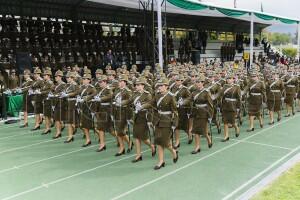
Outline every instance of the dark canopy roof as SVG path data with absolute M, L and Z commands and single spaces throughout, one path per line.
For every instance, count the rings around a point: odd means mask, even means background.
M 143 9 L 134 9 L 110 5 L 87 1 L 85 0 L 8 0 L 0 0 L 0 14 L 7 14 L 23 16 L 47 17 L 68 19 L 91 20 L 95 20 L 103 22 L 126 24 L 144 25 L 144 14 Z M 206 30 L 211 30 L 231 32 L 241 32 L 248 33 L 250 29 L 250 25 L 248 21 L 244 21 L 237 19 L 225 17 L 215 17 L 197 16 L 167 13 L 167 23 L 168 27 L 179 28 L 188 28 L 192 29 L 199 28 Z M 264 28 L 269 25 L 265 24 L 255 23 L 255 33 L 259 33 Z M 148 11 L 148 18 L 152 19 L 152 14 Z

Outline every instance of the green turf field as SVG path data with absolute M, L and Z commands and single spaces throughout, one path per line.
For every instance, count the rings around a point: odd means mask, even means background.
M 247 126 L 245 117 L 240 137 L 235 139 L 233 129 L 231 129 L 231 140 L 225 143 L 220 142 L 222 135 L 218 135 L 213 127 L 214 144 L 212 149 L 208 149 L 206 141 L 202 139 L 201 153 L 196 155 L 189 154 L 193 149 L 193 145 L 187 145 L 187 137 L 183 132 L 178 164 L 173 164 L 171 156 L 166 150 L 166 167 L 154 172 L 153 167 L 157 162 L 157 158 L 152 158 L 150 150 L 144 148 L 143 161 L 135 164 L 130 163 L 135 156 L 133 152 L 120 157 L 113 157 L 117 150 L 115 140 L 107 134 L 107 151 L 99 153 L 95 152 L 98 146 L 93 138 L 93 145 L 86 148 L 80 147 L 83 143 L 82 134 L 77 133 L 74 142 L 70 144 L 63 144 L 64 138 L 52 140 L 53 134 L 45 136 L 39 134 L 43 131 L 30 132 L 30 127 L 26 129 L 18 129 L 18 124 L 10 125 L 0 124 L 0 200 L 16 199 L 21 200 L 51 200 L 70 199 L 74 200 L 125 199 L 131 200 L 138 199 L 207 199 L 211 200 L 218 199 L 236 199 L 289 159 L 300 152 L 300 138 L 299 129 L 300 113 L 290 118 L 284 118 L 281 122 L 271 126 L 267 125 L 267 118 L 263 129 L 258 128 L 257 124 L 254 132 L 246 133 Z M 66 129 L 62 135 L 66 136 Z

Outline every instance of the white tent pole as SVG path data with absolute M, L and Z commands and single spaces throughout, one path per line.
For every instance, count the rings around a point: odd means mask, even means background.
M 162 39 L 162 26 L 161 9 L 161 2 L 162 4 L 161 0 L 156 0 L 157 6 L 157 19 L 158 35 L 158 45 L 159 59 L 159 63 L 161 68 L 163 69 L 163 56 Z
M 251 16 L 250 31 L 250 68 L 252 68 L 253 58 L 253 42 L 254 36 L 253 38 L 254 30 L 254 16 L 253 12 L 251 12 Z
M 297 44 L 298 56 L 298 62 L 300 62 L 300 23 L 299 21 L 298 26 L 297 40 Z

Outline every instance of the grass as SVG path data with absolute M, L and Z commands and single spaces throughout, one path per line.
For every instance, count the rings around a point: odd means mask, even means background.
M 300 198 L 300 162 L 291 168 L 272 183 L 252 198 L 252 200 L 299 200 Z

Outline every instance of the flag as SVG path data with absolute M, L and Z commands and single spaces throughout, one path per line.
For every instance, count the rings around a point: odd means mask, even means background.
M 234 8 L 237 8 L 237 4 L 236 0 L 234 0 Z
M 261 12 L 264 12 L 263 7 L 262 1 L 261 3 Z

